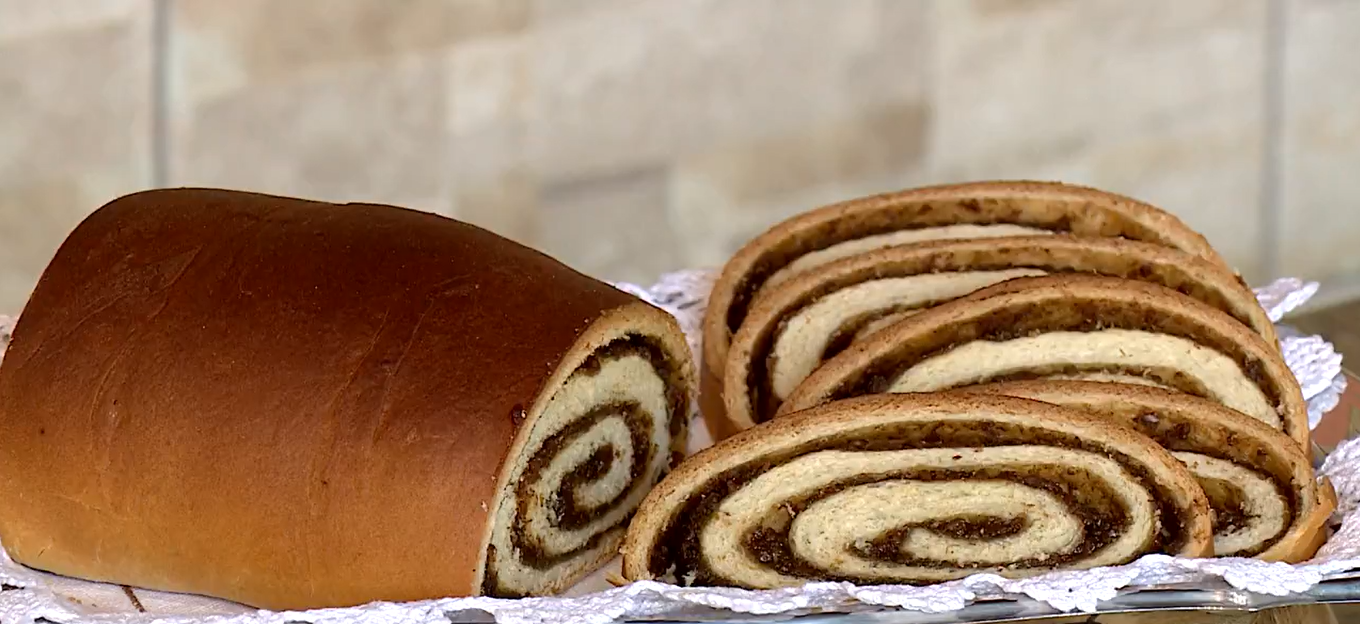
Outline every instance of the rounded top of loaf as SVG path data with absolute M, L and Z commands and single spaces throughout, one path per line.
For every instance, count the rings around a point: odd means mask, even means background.
M 41 319 L 25 312 L 16 327 L 13 355 L 23 354 L 24 343 L 42 339 L 88 313 L 95 304 L 150 291 L 183 289 L 186 278 L 218 285 L 200 294 L 218 301 L 217 316 L 258 312 L 251 301 L 289 301 L 289 315 L 314 314 L 338 322 L 350 311 L 381 314 L 374 321 L 409 311 L 421 315 L 456 312 L 470 355 L 480 347 L 497 348 L 496 357 L 526 356 L 528 350 L 554 362 L 601 312 L 638 301 L 635 297 L 585 275 L 540 252 L 467 223 L 429 213 L 383 205 L 357 203 L 339 204 L 228 190 L 183 188 L 145 191 L 121 197 L 96 210 L 69 235 L 42 276 L 25 311 L 41 310 Z M 467 373 L 503 384 L 514 380 L 496 379 L 494 369 L 470 367 Z M 363 332 L 368 323 L 356 323 L 343 333 Z M 269 331 L 269 326 L 255 324 L 251 331 Z M 211 266 L 220 270 L 206 274 L 198 269 Z

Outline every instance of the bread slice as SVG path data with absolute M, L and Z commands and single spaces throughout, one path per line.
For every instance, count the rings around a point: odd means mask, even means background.
M 1310 559 L 1325 537 L 1326 522 L 1335 508 L 1335 501 L 1321 495 L 1310 461 L 1290 438 L 1254 419 L 1207 400 L 1154 387 L 1083 381 L 1020 381 L 974 386 L 964 391 L 1027 398 L 1083 410 L 1137 430 L 1153 439 L 1188 466 L 1205 491 L 1215 515 L 1215 556 L 1253 556 L 1265 560 L 1295 563 Z
M 986 571 L 1010 577 L 1125 563 L 1151 551 L 1199 557 L 1210 554 L 1212 534 L 1208 501 L 1187 468 L 1145 435 L 1078 410 L 1012 397 L 941 393 L 869 396 L 830 403 L 741 432 L 688 459 L 649 494 L 629 528 L 623 549 L 623 574 L 631 580 L 658 579 L 688 585 L 776 588 L 827 579 L 865 584 L 939 582 Z
M 977 289 L 1017 277 L 1061 273 L 1088 273 L 1147 281 L 1182 292 L 1224 312 L 1258 332 L 1270 346 L 1278 344 L 1274 326 L 1249 289 L 1219 265 L 1167 247 L 1125 240 L 1048 235 L 1044 236 L 934 241 L 868 252 L 808 270 L 757 297 L 751 311 L 733 339 L 724 370 L 724 409 L 705 412 L 710 431 L 719 438 L 772 418 L 780 402 L 819 365 L 869 334 L 919 311 L 968 294 Z
M 705 411 L 722 409 L 723 370 L 732 336 L 738 331 L 758 291 L 770 283 L 782 283 L 798 273 L 852 255 L 879 248 L 932 240 L 1066 233 L 1082 237 L 1123 238 L 1174 248 L 1229 268 L 1205 239 L 1172 215 L 1138 200 L 1094 189 L 1051 182 L 993 181 L 925 187 L 846 201 L 801 214 L 776 225 L 748 243 L 726 263 L 708 301 L 703 326 L 703 364 L 701 372 L 701 406 Z
M 253 194 L 199 189 L 146 192 L 120 199 L 91 214 L 60 247 L 25 308 L 0 369 L 0 541 L 18 563 L 60 574 L 145 588 L 209 595 L 269 609 L 303 609 L 481 594 L 505 597 L 558 593 L 615 556 L 629 518 L 642 498 L 683 452 L 692 364 L 682 331 L 670 315 L 523 246 L 458 221 L 387 206 L 323 203 Z
M 1310 448 L 1306 408 L 1299 385 L 1279 353 L 1255 333 L 1226 314 L 1195 299 L 1158 285 L 1109 277 L 1064 275 L 1013 279 L 909 317 L 826 362 L 795 389 L 779 408 L 782 414 L 853 396 L 878 393 L 935 391 L 991 382 L 1025 379 L 1079 379 L 1155 385 L 1211 399 L 1282 430 L 1302 448 Z

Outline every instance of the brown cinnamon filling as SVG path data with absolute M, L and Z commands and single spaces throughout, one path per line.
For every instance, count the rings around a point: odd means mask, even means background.
M 597 423 L 612 416 L 623 416 L 628 426 L 633 453 L 627 490 L 634 487 L 650 462 L 656 449 L 651 449 L 649 444 L 652 432 L 652 421 L 637 402 L 629 402 L 598 406 L 585 416 L 573 422 L 546 441 L 527 466 L 518 489 L 519 512 L 516 520 L 526 519 L 531 496 L 529 485 L 538 481 L 551 460 L 571 442 Z M 611 445 L 607 444 L 595 450 L 587 461 L 574 467 L 563 479 L 549 503 L 551 527 L 572 530 L 587 526 L 594 517 L 608 512 L 621 503 L 621 497 L 600 505 L 591 506 L 581 504 L 575 496 L 581 486 L 598 480 L 608 474 L 615 460 L 623 453 Z M 512 532 L 512 539 L 528 559 L 536 559 L 530 539 L 518 532 Z M 527 542 L 518 544 L 514 537 L 523 537 Z
M 1138 406 L 1124 406 L 1123 411 L 1132 426 L 1170 451 L 1191 452 L 1226 461 L 1252 471 L 1273 485 L 1277 493 L 1286 503 L 1287 516 L 1280 531 L 1253 549 L 1239 551 L 1238 556 L 1251 556 L 1267 550 L 1282 538 L 1298 513 L 1301 504 L 1299 492 L 1292 486 L 1292 465 L 1266 441 L 1254 436 L 1243 435 L 1226 426 L 1217 426 L 1189 415 L 1171 414 L 1138 414 Z M 1231 483 L 1219 481 L 1211 486 L 1206 479 L 1198 479 L 1208 496 L 1215 513 L 1214 530 L 1216 534 L 1228 528 L 1238 528 L 1247 525 L 1242 491 Z
M 568 552 L 549 554 L 539 539 L 527 530 L 528 512 L 534 502 L 531 486 L 541 480 L 543 472 L 554 458 L 597 423 L 609 418 L 622 417 L 627 425 L 633 450 L 629 483 L 616 498 L 597 505 L 584 504 L 576 498 L 580 487 L 604 477 L 623 454 L 608 443 L 595 450 L 587 460 L 571 469 L 546 504 L 550 526 L 567 530 L 585 528 L 591 521 L 623 504 L 627 494 L 644 485 L 643 476 L 655 453 L 666 453 L 671 460 L 660 476 L 669 472 L 684 457 L 673 449 L 652 449 L 652 419 L 637 402 L 627 401 L 597 405 L 549 437 L 528 462 L 516 487 L 516 512 L 510 528 L 510 541 L 521 564 L 537 569 L 547 569 L 598 546 L 601 541 L 625 528 L 632 514 L 591 536 L 583 546 Z M 632 334 L 615 340 L 595 351 L 572 373 L 572 377 L 597 375 L 605 362 L 636 355 L 648 361 L 667 387 L 668 427 L 676 446 L 686 442 L 678 438 L 688 415 L 688 398 L 683 385 L 684 373 L 656 339 L 638 334 Z M 482 586 L 483 595 L 510 598 L 524 597 L 501 586 L 495 566 L 496 549 L 494 545 L 488 549 Z
M 1250 328 L 1253 319 L 1236 313 L 1231 304 L 1218 290 L 1207 288 L 1177 267 L 1124 262 L 1100 262 L 1091 270 L 1080 270 L 1038 262 L 1018 262 L 1004 253 L 996 258 L 970 256 L 958 259 L 959 252 L 944 252 L 924 256 L 913 262 L 867 271 L 828 282 L 804 294 L 798 302 L 784 312 L 780 322 L 762 332 L 755 340 L 751 369 L 748 373 L 747 384 L 755 422 L 764 422 L 773 416 L 782 401 L 773 395 L 770 372 L 774 367 L 773 343 L 783 333 L 786 321 L 827 296 L 850 286 L 874 280 L 927 274 L 1024 269 L 1040 270 L 1052 274 L 1088 273 L 1156 283 L 1167 287 L 1224 311 Z M 899 312 L 925 309 L 947 303 L 951 298 L 911 305 L 898 305 L 860 314 L 846 321 L 832 334 L 822 355 L 821 361 L 828 360 L 849 348 L 858 332 L 873 322 Z
M 1149 411 L 1134 403 L 1108 402 L 1083 403 L 1077 400 L 1065 404 L 1104 415 L 1113 421 L 1126 423 L 1170 451 L 1194 453 L 1229 462 L 1252 471 L 1274 486 L 1278 495 L 1286 502 L 1286 518 L 1280 531 L 1254 548 L 1237 552 L 1235 556 L 1251 556 L 1267 550 L 1284 536 L 1302 504 L 1299 491 L 1293 487 L 1293 466 L 1269 440 L 1235 431 L 1230 423 L 1222 423 L 1177 410 Z M 1205 490 L 1215 511 L 1214 533 L 1221 533 L 1225 527 L 1237 528 L 1245 525 L 1245 507 L 1242 503 L 1243 492 L 1233 484 L 1221 481 L 1211 486 L 1205 485 L 1206 479 L 1198 479 Z M 1047 397 L 1034 397 L 1046 401 L 1054 400 Z M 1211 487 L 1223 493 L 1216 496 Z
M 1197 479 L 1205 493 L 1214 512 L 1213 529 L 1215 534 L 1238 530 L 1249 526 L 1254 516 L 1248 511 L 1245 493 L 1238 487 L 1229 481 L 1209 478 L 1199 478 Z
M 797 308 L 784 315 L 772 331 L 764 332 L 757 337 L 754 353 L 766 353 L 765 357 L 753 356 L 747 376 L 747 385 L 755 423 L 763 422 L 773 417 L 783 400 L 774 393 L 771 371 L 777 366 L 778 357 L 773 351 L 773 343 L 784 331 L 790 318 L 803 309 L 814 304 L 821 297 L 817 297 L 803 306 Z M 863 313 L 847 320 L 831 335 L 820 358 L 823 363 L 851 346 L 857 333 L 876 321 L 897 313 L 924 309 L 945 303 L 947 300 L 927 301 L 909 305 L 895 305 Z M 828 289 L 828 294 L 835 289 Z
M 975 384 L 1012 381 L 1041 380 L 1056 377 L 1067 377 L 1093 373 L 1132 376 L 1146 379 L 1166 389 L 1175 390 L 1201 398 L 1216 399 L 1210 389 L 1198 380 L 1180 371 L 1170 367 L 1134 366 L 1115 364 L 1091 364 L 1052 364 L 1029 367 L 1023 370 L 986 377 L 969 383 Z
M 1010 569 L 1057 566 L 1084 558 L 1115 541 L 1128 525 L 1128 514 L 1116 494 L 1085 470 L 1060 465 L 1025 465 L 974 469 L 924 468 L 873 475 L 862 475 L 826 486 L 782 505 L 789 520 L 783 523 L 768 523 L 753 530 L 747 537 L 745 546 L 752 557 L 782 574 L 810 579 L 868 584 L 883 580 L 843 575 L 803 560 L 791 551 L 788 534 L 792 518 L 815 502 L 855 486 L 893 480 L 934 481 L 966 481 L 989 480 L 1006 481 L 1046 491 L 1063 501 L 1066 510 L 1080 519 L 1084 529 L 1083 539 L 1072 551 L 1053 554 L 1043 559 L 1025 559 L 1007 563 L 1003 567 Z M 939 560 L 912 556 L 901 549 L 902 540 L 913 530 L 928 530 L 972 541 L 990 541 L 1019 533 L 1028 524 L 1024 518 L 962 516 L 897 527 L 861 544 L 847 545 L 850 552 L 869 559 L 903 565 L 937 568 L 996 568 L 994 563 Z
M 659 538 L 649 560 L 649 570 L 657 577 L 671 572 L 680 583 L 702 585 L 739 585 L 737 580 L 721 578 L 708 566 L 699 549 L 698 534 L 724 500 L 743 485 L 772 468 L 801 456 L 825 450 L 863 451 L 869 452 L 922 448 L 976 448 L 1013 445 L 1039 445 L 1079 449 L 1109 457 L 1119 463 L 1155 497 L 1159 516 L 1159 535 L 1145 550 L 1152 551 L 1160 548 L 1172 552 L 1178 551 L 1187 538 L 1172 491 L 1157 482 L 1145 466 L 1125 454 L 1073 435 L 1006 422 L 946 419 L 929 423 L 877 423 L 752 459 L 743 464 L 715 475 L 678 508 Z M 1090 482 L 1080 481 L 1080 468 L 1056 467 L 1061 473 L 1056 481 L 1046 482 L 1043 487 L 1057 487 L 1068 496 L 1097 496 L 1102 489 Z M 1111 506 L 1092 503 L 1092 507 L 1114 519 Z M 1086 500 L 1078 499 L 1071 505 L 1074 512 L 1087 506 Z M 1097 526 L 1114 529 L 1124 525 L 1110 521 Z M 890 477 L 883 475 L 867 476 L 870 481 Z M 984 469 L 969 473 L 987 477 Z M 1027 474 L 1016 473 L 1015 478 L 1028 478 Z M 770 548 L 779 548 L 777 539 Z M 822 573 L 808 578 L 824 578 Z M 951 478 L 967 478 L 960 474 Z
M 952 325 L 939 328 L 912 341 L 904 341 L 894 346 L 895 350 L 853 374 L 829 394 L 828 401 L 887 391 L 898 374 L 912 366 L 964 344 L 976 341 L 1001 342 L 1054 331 L 1093 332 L 1109 329 L 1145 330 L 1154 327 L 1158 333 L 1184 338 L 1216 350 L 1235 361 L 1245 376 L 1258 386 L 1274 406 L 1280 405 L 1285 392 L 1265 372 L 1266 364 L 1248 351 L 1238 341 L 1197 323 L 1193 319 L 1143 306 L 1137 302 L 1115 302 L 1097 299 L 1074 298 L 1021 305 L 989 312 L 986 316 L 960 320 Z
M 976 515 L 963 515 L 918 524 L 914 528 L 921 528 L 948 537 L 961 540 L 992 541 L 1021 534 L 1028 526 L 1028 520 L 1023 517 L 1008 518 Z
M 570 530 L 582 528 L 599 515 L 607 513 L 623 503 L 626 494 L 639 486 L 643 474 L 657 449 L 651 448 L 652 421 L 638 403 L 632 401 L 595 406 L 585 415 L 575 420 L 546 440 L 525 468 L 516 488 L 516 511 L 510 533 L 510 540 L 523 564 L 536 569 L 546 569 L 594 547 L 608 534 L 608 530 L 595 534 L 577 549 L 555 554 L 549 553 L 543 543 L 528 528 L 529 512 L 535 503 L 547 504 L 549 525 L 555 528 Z M 532 486 L 540 482 L 543 472 L 558 454 L 592 427 L 606 418 L 623 416 L 627 424 L 634 452 L 627 485 L 618 496 L 600 505 L 590 506 L 581 504 L 576 497 L 578 487 L 606 475 L 619 451 L 608 444 L 597 449 L 587 461 L 572 468 L 549 500 L 543 501 L 534 495 Z
M 860 332 L 873 323 L 898 313 L 919 310 L 939 305 L 945 301 L 929 301 L 911 305 L 899 304 L 859 314 L 845 321 L 830 335 L 820 359 L 824 361 L 828 360 L 842 352 L 852 344 L 855 338 Z

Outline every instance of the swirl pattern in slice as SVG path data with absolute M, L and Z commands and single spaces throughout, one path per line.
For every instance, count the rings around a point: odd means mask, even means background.
M 1298 384 L 1278 352 L 1255 333 L 1222 312 L 1188 296 L 1154 284 L 1108 277 L 1064 275 L 1010 280 L 922 312 L 879 332 L 863 343 L 829 360 L 797 387 L 779 409 L 782 414 L 849 397 L 874 393 L 938 391 L 985 383 L 1031 379 L 1081 379 L 1138 383 L 1184 392 L 1210 399 L 1283 431 L 1304 449 L 1309 445 L 1306 407 Z
M 482 583 L 482 594 L 501 597 L 518 597 L 541 593 L 545 579 L 576 579 L 583 568 L 592 569 L 615 552 L 634 510 L 650 489 L 683 455 L 686 403 L 676 363 L 656 339 L 637 334 L 618 336 L 590 353 L 532 418 L 527 421 L 526 450 L 515 465 L 507 466 L 506 482 L 511 486 L 496 500 Z
M 1131 427 L 1152 438 L 1188 466 L 1205 491 L 1215 515 L 1215 555 L 1220 556 L 1252 556 L 1271 561 L 1299 562 L 1310 558 L 1326 536 L 1325 523 L 1336 505 L 1320 491 L 1308 458 L 1288 437 L 1256 420 L 1204 399 L 1150 387 L 1083 381 L 1023 381 L 970 387 L 966 391 L 1028 398 L 1079 409 Z
M 771 418 L 784 398 L 819 365 L 875 332 L 920 311 L 1009 279 L 1050 274 L 1086 273 L 1146 281 L 1181 292 L 1222 311 L 1261 334 L 1268 344 L 1278 344 L 1274 327 L 1250 290 L 1220 265 L 1162 246 L 1131 241 L 1054 235 L 937 241 L 873 251 L 809 270 L 775 288 L 763 290 L 733 340 L 724 369 L 724 410 L 709 409 L 705 414 L 712 432 L 721 437 Z
M 703 324 L 703 363 L 701 373 L 701 398 L 703 410 L 722 409 L 723 369 L 731 339 L 744 321 L 758 292 L 769 283 L 777 284 L 807 270 L 874 249 L 928 241 L 1064 233 L 1087 238 L 1123 238 L 1177 249 L 1230 269 L 1202 236 L 1169 213 L 1137 200 L 1094 189 L 1057 183 L 1013 181 L 993 181 L 924 187 L 846 201 L 800 214 L 776 225 L 749 242 L 726 263 L 710 295 Z
M 1147 437 L 1076 410 L 1013 397 L 936 393 L 863 397 L 828 404 L 742 432 L 687 460 L 648 496 L 631 525 L 623 550 L 625 576 L 633 580 L 661 578 L 684 584 L 775 588 L 817 580 L 840 580 L 866 584 L 939 582 L 985 571 L 1015 577 L 1055 570 L 1121 564 L 1151 551 L 1193 556 L 1206 555 L 1212 543 L 1208 503 L 1187 468 Z

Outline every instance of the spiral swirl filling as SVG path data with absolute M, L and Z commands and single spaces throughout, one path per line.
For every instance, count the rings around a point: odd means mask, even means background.
M 1095 379 L 1101 374 L 1122 376 L 1121 382 L 1140 378 L 1159 386 L 1183 391 L 1214 400 L 1280 428 L 1279 410 L 1286 392 L 1266 371 L 1266 364 L 1237 341 L 1180 315 L 1132 303 L 1072 298 L 1057 304 L 1051 302 L 1019 305 L 996 310 L 984 317 L 964 319 L 895 346 L 891 352 L 853 373 L 829 393 L 828 400 L 897 391 L 939 390 L 989 382 L 1030 378 L 1060 379 L 1064 378 Z M 1164 367 L 1141 365 L 1130 366 L 1116 361 L 1074 363 L 1042 361 L 1025 354 L 1029 361 L 1003 371 L 940 382 L 938 375 L 928 382 L 931 387 L 905 388 L 915 381 L 912 368 L 973 343 L 1005 343 L 1025 340 L 1036 341 L 1044 334 L 1058 332 L 1094 335 L 1139 332 L 1153 340 L 1179 340 L 1209 348 L 1253 385 L 1246 398 L 1236 401 L 1182 373 Z M 1040 353 L 1054 353 L 1060 345 L 1046 343 Z M 1033 345 L 1026 345 L 1026 353 L 1034 353 Z
M 621 489 L 625 492 L 637 487 L 655 450 L 650 443 L 653 421 L 634 400 L 597 406 L 549 438 L 530 461 L 516 490 L 517 509 L 510 539 L 523 563 L 538 569 L 547 568 L 595 545 L 605 534 L 595 533 L 578 549 L 554 553 L 533 530 L 532 507 L 539 503 L 547 507 L 547 527 L 554 530 L 575 531 L 588 527 L 595 518 L 605 515 L 625 502 L 619 492 L 601 488 L 609 475 L 617 470 L 616 462 L 626 464 L 627 480 Z M 627 445 L 618 446 L 607 432 L 604 443 L 595 447 L 584 459 L 560 476 L 546 501 L 534 497 L 535 486 L 546 480 L 551 465 L 590 432 L 605 430 L 604 424 L 622 420 L 629 439 Z
M 1123 423 L 1152 439 L 1187 466 L 1205 493 L 1213 513 L 1214 550 L 1217 556 L 1254 556 L 1268 551 L 1283 539 L 1299 516 L 1306 514 L 1315 503 L 1312 471 L 1292 440 L 1246 416 L 1170 392 L 1120 390 L 1102 383 L 1020 383 L 970 388 L 974 392 L 994 392 L 1064 405 L 1097 414 L 1111 421 Z
M 869 425 L 794 447 L 773 451 L 713 476 L 678 505 L 658 539 L 647 563 L 652 574 L 684 584 L 769 588 L 816 580 L 874 583 L 930 583 L 989 570 L 1016 577 L 1051 569 L 1120 564 L 1161 548 L 1173 552 L 1188 539 L 1171 490 L 1158 482 L 1144 465 L 1119 451 L 1066 433 L 1011 422 L 944 419 L 928 423 L 885 423 Z
M 822 486 L 807 494 L 788 499 L 745 536 L 745 548 L 764 564 L 786 576 L 865 583 L 880 582 L 884 579 L 837 572 L 799 558 L 791 549 L 794 521 L 826 501 L 854 501 L 864 505 L 897 503 L 899 497 L 910 497 L 916 507 L 925 501 L 958 503 L 945 488 L 920 487 L 916 484 L 971 483 L 968 509 L 943 517 L 909 520 L 857 537 L 845 546 L 854 556 L 870 562 L 895 564 L 899 566 L 975 570 L 1002 567 L 1013 570 L 1039 567 L 1046 569 L 1077 561 L 1112 544 L 1129 525 L 1129 515 L 1117 495 L 1086 470 L 1063 465 L 1033 464 L 1016 467 L 1007 465 L 966 468 L 920 468 L 853 477 Z M 1004 549 L 1003 540 L 1025 536 L 1030 529 L 1072 528 L 1054 518 L 1034 506 L 1056 504 L 1079 522 L 1083 536 L 1068 548 L 1008 560 L 947 558 L 954 553 L 981 544 L 973 555 Z M 1027 499 L 1028 504 L 1010 505 L 1015 499 Z M 919 530 L 936 535 L 921 537 Z M 862 492 L 851 492 L 868 485 Z
M 1167 390 L 1173 390 L 1201 398 L 1211 399 L 1215 397 L 1213 391 L 1201 380 L 1169 366 L 1143 366 L 1116 364 L 1090 364 L 1056 363 L 1028 367 L 1022 370 L 987 376 L 977 380 L 979 384 L 1013 381 L 1042 380 L 1075 380 L 1117 382 L 1152 386 Z
M 1086 220 L 1069 213 L 1050 215 L 1030 211 L 1018 205 L 1007 205 L 995 199 L 965 198 L 941 198 L 933 201 L 907 202 L 889 209 L 864 213 L 853 218 L 832 220 L 821 223 L 764 251 L 737 284 L 726 313 L 726 323 L 730 333 L 738 331 L 760 289 L 781 271 L 803 257 L 861 240 L 877 239 L 857 246 L 856 252 L 903 243 L 892 238 L 899 233 L 915 233 L 914 241 L 986 237 L 987 233 L 976 230 L 996 229 L 999 237 L 1048 232 L 1122 237 L 1142 241 L 1164 241 L 1166 237 L 1151 227 L 1119 212 L 1106 211 L 1096 220 Z M 967 226 L 967 233 L 953 233 Z
M 1278 448 L 1268 448 L 1271 442 L 1254 436 L 1238 434 L 1227 427 L 1213 427 L 1183 415 L 1167 413 L 1138 415 L 1137 406 L 1105 406 L 1106 410 L 1116 413 L 1123 411 L 1130 425 L 1169 450 L 1192 471 L 1204 491 L 1214 512 L 1215 553 L 1219 556 L 1254 556 L 1268 549 L 1281 539 L 1292 524 L 1302 505 L 1298 491 L 1291 484 L 1291 467 Z
M 532 594 L 532 578 L 563 573 L 580 559 L 613 549 L 641 499 L 682 457 L 682 435 L 688 398 L 683 394 L 679 367 L 652 338 L 631 334 L 611 342 L 592 353 L 569 377 L 544 414 L 555 409 L 578 415 L 565 417 L 565 423 L 540 440 L 513 480 L 514 496 L 505 506 L 509 508 L 508 533 L 501 541 L 493 531 L 482 584 L 482 594 L 499 597 L 521 597 Z
M 1187 453 L 1178 453 L 1175 455 L 1190 467 L 1208 498 L 1214 513 L 1215 554 L 1219 556 L 1253 556 L 1266 550 L 1280 539 L 1293 521 L 1296 504 L 1292 490 L 1283 489 L 1279 483 L 1257 471 L 1232 463 Z
M 952 301 L 990 285 L 1018 277 L 1083 273 L 1090 272 L 1035 262 L 1015 262 L 1004 259 L 970 258 L 966 267 L 944 270 L 930 264 L 944 261 L 927 257 L 918 259 L 918 265 L 893 268 L 919 272 L 894 278 L 876 273 L 846 279 L 859 282 L 831 281 L 807 292 L 798 304 L 784 312 L 777 323 L 757 336 L 753 351 L 755 355 L 747 372 L 746 386 L 756 423 L 770 419 L 795 385 L 821 364 L 877 331 L 920 311 Z M 1232 306 L 1221 292 L 1198 283 L 1170 267 L 1161 267 L 1135 262 L 1113 262 L 1108 259 L 1091 258 L 1099 273 L 1174 286 L 1178 291 L 1231 314 Z M 1208 398 L 1212 396 L 1203 385 L 1177 371 L 1152 367 L 1119 367 L 1110 365 L 1089 367 L 1067 373 L 1057 372 L 1041 377 L 1053 379 L 1101 379 L 1156 385 Z M 1034 376 L 1001 376 L 984 381 L 1041 378 Z M 1248 325 L 1252 320 L 1239 315 L 1238 320 Z M 954 260 L 948 253 L 941 257 Z

